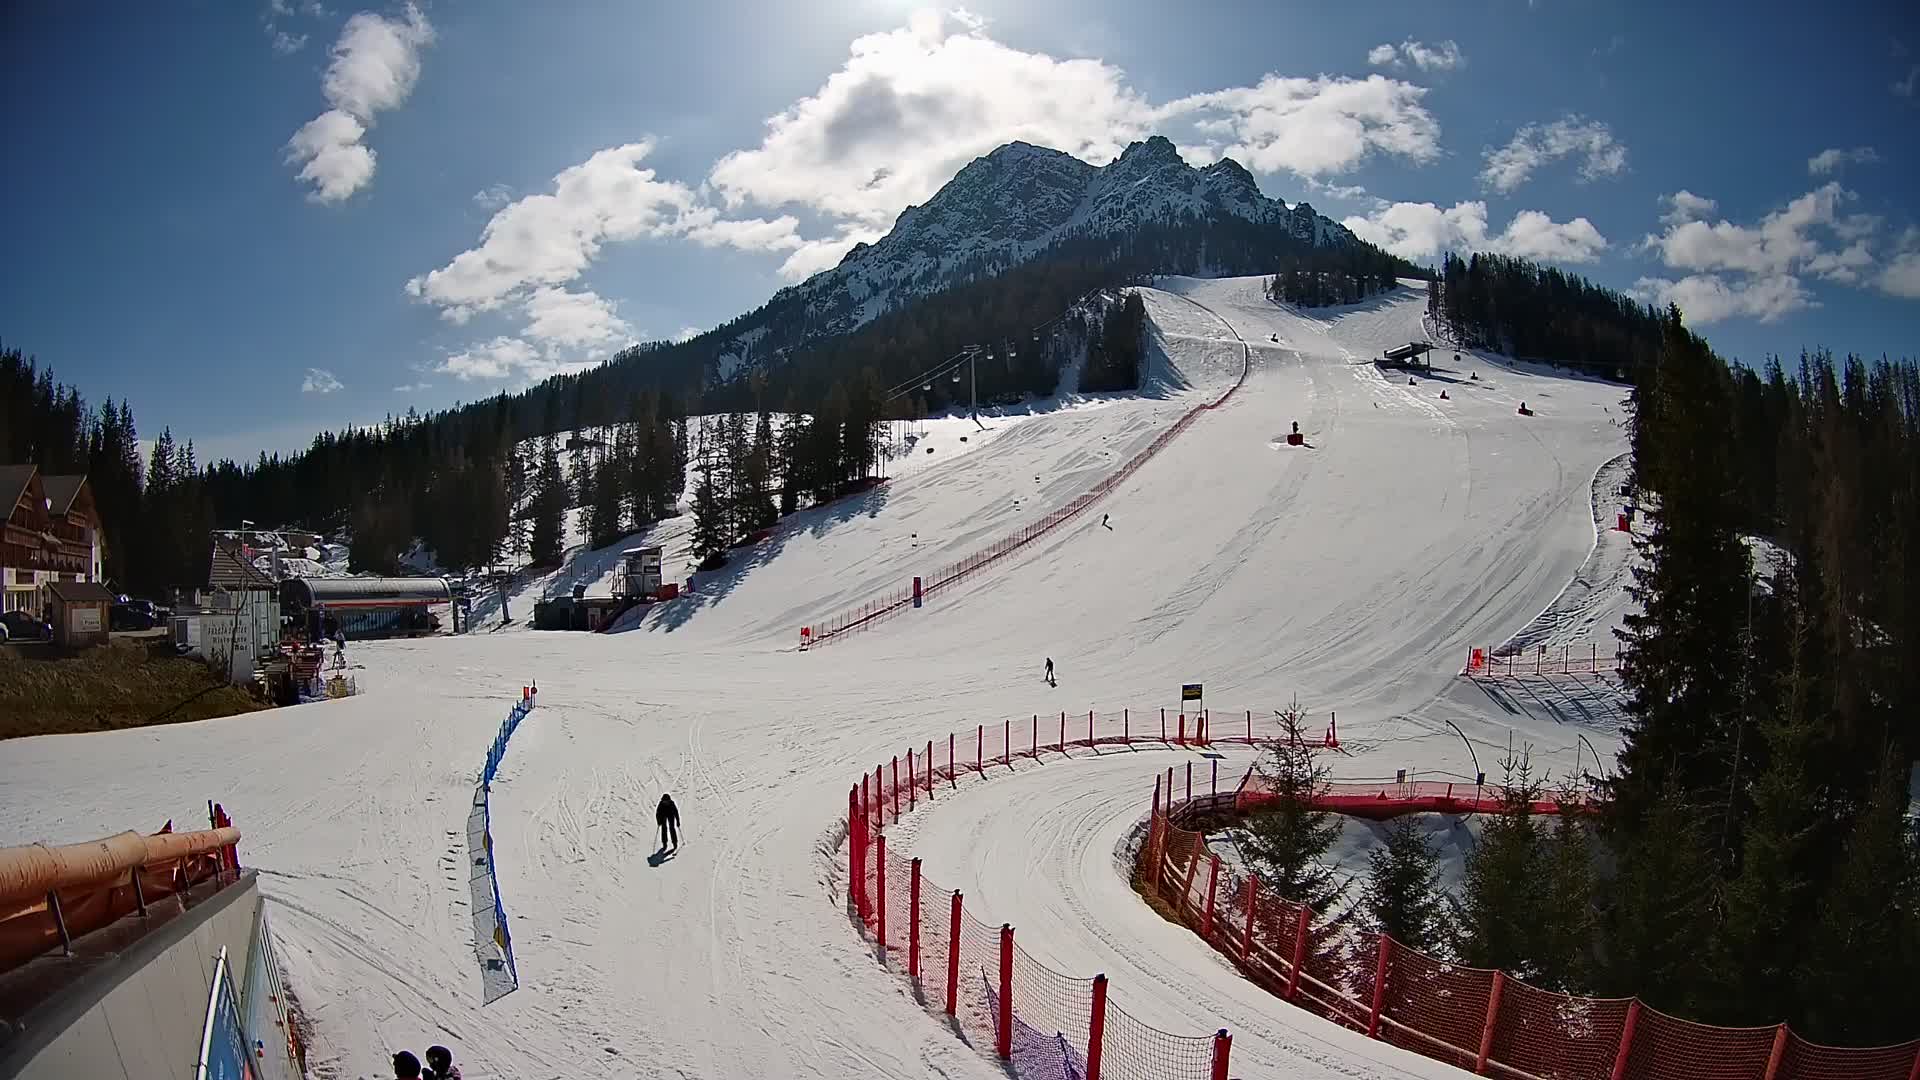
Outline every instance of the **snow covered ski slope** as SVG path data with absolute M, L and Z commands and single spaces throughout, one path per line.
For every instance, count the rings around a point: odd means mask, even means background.
M 0 745 L 0 837 L 69 842 L 184 815 L 220 798 L 243 829 L 242 859 L 260 868 L 295 989 L 314 1020 L 323 1076 L 377 1075 L 393 1046 L 455 1045 L 470 1076 L 1004 1077 L 999 1067 L 935 1022 L 876 963 L 847 920 L 840 841 L 849 781 L 876 762 L 950 731 L 1037 713 L 1175 706 L 1181 682 L 1202 682 L 1214 708 L 1339 710 L 1338 778 L 1473 773 L 1457 724 L 1487 765 L 1512 738 L 1558 775 L 1571 767 L 1580 733 L 1609 750 L 1610 737 L 1497 703 L 1457 674 L 1469 644 L 1504 641 L 1553 605 L 1595 546 L 1591 485 L 1598 467 L 1624 450 L 1619 387 L 1445 353 L 1411 386 L 1364 361 L 1421 336 L 1424 295 L 1411 291 L 1330 312 L 1297 313 L 1266 302 L 1257 279 L 1171 280 L 1146 293 L 1158 357 L 1146 391 L 1006 420 L 985 444 L 856 499 L 801 515 L 678 604 L 659 605 L 630 632 L 610 635 L 511 633 L 354 646 L 362 697 L 203 723 Z M 1062 763 L 977 786 L 934 806 L 899 844 L 982 919 L 1019 926 L 1022 945 L 1065 972 L 1111 974 L 1114 1002 L 1161 1028 L 1194 1035 L 1232 1027 L 1237 1076 L 1438 1077 L 1447 1067 L 1345 1034 L 1262 995 L 1187 932 L 1157 919 L 1128 889 L 1112 849 L 1144 814 L 1155 771 L 1189 760 L 1185 750 L 1139 750 Z M 1251 360 L 1245 385 L 1082 516 L 929 603 L 831 649 L 796 651 L 798 626 L 977 550 L 1084 491 L 1199 401 L 1215 399 Z M 474 780 L 490 739 L 520 686 L 537 679 L 540 705 L 519 728 L 491 797 L 500 890 L 511 919 L 522 989 L 483 1009 L 469 923 L 464 827 Z M 654 866 L 652 806 L 665 790 L 680 804 L 686 837 L 678 856 Z M 1057 663 L 1058 687 L 1040 681 L 1045 657 Z M 1308 446 L 1285 445 L 1296 419 Z

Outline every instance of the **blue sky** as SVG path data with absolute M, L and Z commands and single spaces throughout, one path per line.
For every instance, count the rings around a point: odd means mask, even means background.
M 438 3 L 370 8 L 310 0 L 125 5 L 110 18 L 51 0 L 5 5 L 0 34 L 11 46 L 0 84 L 6 142 L 0 340 L 38 355 L 91 399 L 130 397 L 146 436 L 167 425 L 210 457 L 298 448 L 317 430 L 470 399 L 591 363 L 631 340 L 667 338 L 722 323 L 885 227 L 971 158 L 1016 137 L 1106 161 L 1133 139 L 1164 132 L 1197 164 L 1226 153 L 1251 168 L 1268 195 L 1312 204 L 1370 239 L 1417 259 L 1473 246 L 1558 262 L 1614 287 L 1677 303 L 1721 351 L 1748 359 L 1809 346 L 1914 356 L 1920 305 L 1920 15 L 1912 4 L 1824 4 L 1817 20 L 1786 4 L 1604 4 L 1583 0 L 1317 5 L 978 0 L 959 10 L 860 0 L 842 4 Z

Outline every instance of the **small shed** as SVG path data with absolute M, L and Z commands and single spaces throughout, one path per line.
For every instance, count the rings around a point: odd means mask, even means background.
M 109 639 L 109 611 L 116 597 L 96 581 L 53 581 L 45 585 L 55 643 L 67 648 L 83 648 L 106 644 Z

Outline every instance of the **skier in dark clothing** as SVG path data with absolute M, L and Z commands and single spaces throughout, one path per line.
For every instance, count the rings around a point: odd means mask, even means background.
M 1051 685 L 1057 685 L 1054 674 L 1054 663 L 1049 656 L 1045 662 L 1045 670 L 1043 680 L 1048 682 Z
M 393 1055 L 392 1063 L 396 1080 L 417 1080 L 421 1075 L 421 1066 L 419 1060 L 412 1052 L 403 1050 Z
M 1109 514 L 1103 513 L 1101 525 L 1111 531 L 1112 527 L 1109 523 Z
M 663 795 L 656 812 L 656 820 L 660 831 L 661 843 L 661 850 L 677 849 L 679 841 L 679 812 L 669 793 Z
M 426 1050 L 426 1068 L 422 1075 L 428 1080 L 462 1080 L 461 1070 L 452 1062 L 451 1050 L 443 1046 L 435 1045 Z

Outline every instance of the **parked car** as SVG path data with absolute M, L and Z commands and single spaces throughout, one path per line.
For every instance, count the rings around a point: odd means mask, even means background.
M 161 607 L 153 602 L 123 596 L 110 608 L 110 629 L 114 631 L 130 631 L 145 630 L 166 625 L 171 613 L 168 609 Z
M 11 611 L 0 615 L 0 641 L 37 641 L 51 639 L 50 627 L 39 618 L 23 611 Z

